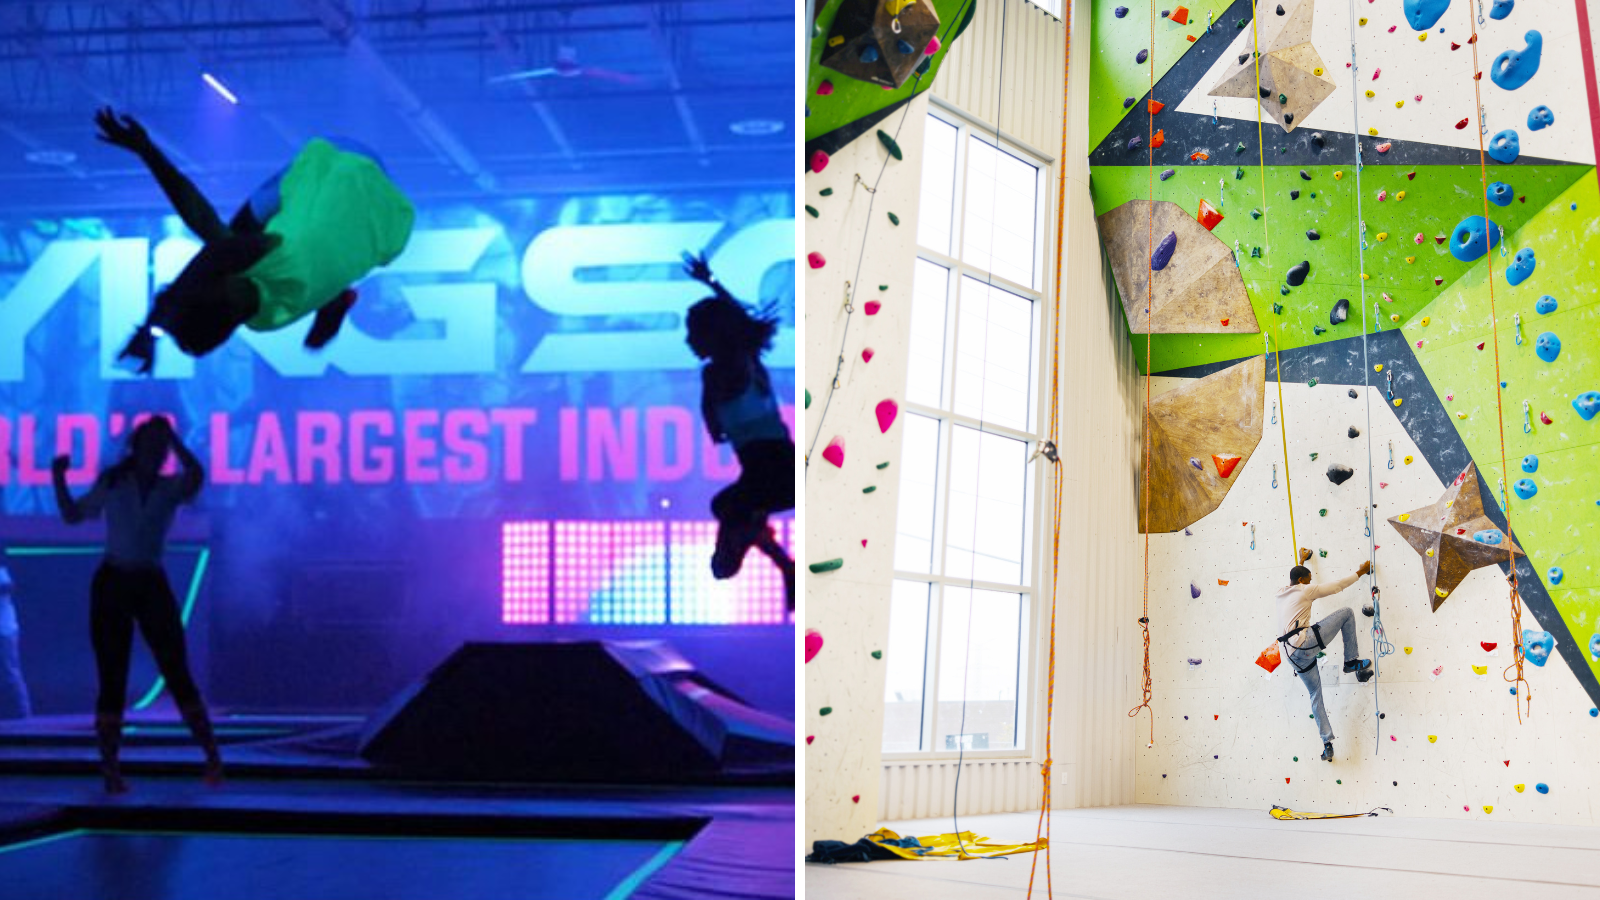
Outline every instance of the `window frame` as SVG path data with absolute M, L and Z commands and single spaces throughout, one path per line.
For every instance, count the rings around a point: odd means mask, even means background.
M 894 569 L 892 579 L 929 585 L 923 651 L 920 750 L 880 752 L 884 762 L 1035 758 L 1042 739 L 1042 711 L 1036 708 L 1040 637 L 1044 628 L 1039 592 L 1044 591 L 1041 546 L 1046 467 L 1028 463 L 1024 473 L 1024 516 L 1022 584 L 1006 584 L 945 575 L 953 441 L 956 426 L 1023 442 L 1030 452 L 1045 438 L 1048 335 L 1044 334 L 1047 266 L 1044 254 L 1049 229 L 1047 192 L 1056 161 L 1044 158 L 981 122 L 947 106 L 930 104 L 927 115 L 957 129 L 954 194 L 951 206 L 950 245 L 956 257 L 916 244 L 916 256 L 947 270 L 940 394 L 944 409 L 905 400 L 901 410 L 939 422 L 932 554 L 928 573 Z M 940 651 L 944 629 L 944 592 L 947 587 L 1018 594 L 1019 614 L 1016 740 L 1010 749 L 949 751 L 937 747 Z M 967 276 L 1031 301 L 1032 396 L 1025 431 L 954 412 L 956 363 L 961 346 L 958 333 L 964 281 Z M 965 247 L 970 141 L 973 137 L 1036 168 L 1033 280 L 1042 286 L 1036 290 L 970 265 L 959 258 Z

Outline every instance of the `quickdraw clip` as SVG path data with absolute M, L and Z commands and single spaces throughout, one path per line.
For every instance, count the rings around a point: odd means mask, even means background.
M 1278 424 L 1277 411 L 1277 401 L 1272 401 L 1272 414 L 1270 424 Z
M 1521 331 L 1521 325 L 1520 312 L 1514 315 L 1514 326 L 1515 344 L 1519 346 L 1523 344 L 1523 337 Z
M 1531 433 L 1531 412 L 1530 401 L 1525 399 L 1522 403 L 1524 417 L 1523 430 L 1523 434 Z
M 1392 470 L 1394 468 L 1394 464 L 1393 441 L 1388 441 L 1388 448 L 1389 454 L 1387 468 Z
M 1276 463 L 1272 463 L 1272 476 L 1271 487 L 1274 489 L 1278 487 L 1276 466 Z
M 1371 538 L 1370 510 L 1364 510 L 1364 519 L 1365 523 L 1364 535 Z
M 1394 399 L 1393 390 L 1393 371 L 1385 372 L 1386 376 L 1386 399 L 1391 401 Z
M 1253 523 L 1250 527 L 1251 531 L 1251 538 L 1250 549 L 1254 550 L 1256 549 L 1255 526 Z

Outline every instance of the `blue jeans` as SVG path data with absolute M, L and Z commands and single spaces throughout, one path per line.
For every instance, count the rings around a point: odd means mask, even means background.
M 1320 651 L 1313 632 L 1309 631 L 1300 633 L 1307 642 L 1306 646 L 1293 651 L 1288 658 L 1296 670 L 1309 666 L 1299 677 L 1309 691 L 1312 709 L 1323 742 L 1331 742 L 1334 738 L 1325 708 L 1320 671 L 1315 659 Z M 1331 640 L 1335 631 L 1339 632 L 1343 642 L 1344 658 L 1347 663 L 1357 659 L 1359 652 L 1356 637 L 1353 612 L 1348 606 L 1334 612 L 1315 624 L 1325 642 Z

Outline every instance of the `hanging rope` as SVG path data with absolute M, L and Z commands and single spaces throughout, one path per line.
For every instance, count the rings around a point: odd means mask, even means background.
M 1477 32 L 1472 26 L 1472 8 L 1468 3 L 1469 29 L 1472 33 L 1473 89 L 1480 116 L 1478 135 L 1480 167 L 1480 192 L 1483 202 L 1486 241 L 1485 258 L 1491 313 L 1491 322 L 1495 367 L 1495 393 L 1498 425 L 1502 486 L 1507 478 L 1507 456 L 1505 447 L 1502 379 L 1498 339 L 1498 322 L 1495 302 L 1493 268 L 1494 250 L 1488 246 L 1492 227 L 1487 192 L 1488 184 L 1484 142 L 1486 115 L 1482 104 L 1477 51 Z M 1508 560 L 1514 660 L 1503 672 L 1503 679 L 1512 684 L 1520 725 L 1524 701 L 1531 716 L 1531 688 L 1524 676 L 1525 651 L 1522 641 L 1521 604 L 1512 535 L 1510 506 L 1502 490 L 1502 508 L 1506 521 Z M 1508 235 L 1501 234 L 1501 246 L 1503 251 Z M 1510 674 L 1515 668 L 1515 677 Z
M 1150 711 L 1150 733 L 1149 746 L 1153 746 L 1153 710 L 1150 706 L 1152 687 L 1150 663 L 1149 600 L 1150 567 L 1149 562 L 1149 494 L 1151 435 L 1149 410 L 1150 406 L 1150 381 L 1152 369 L 1151 338 L 1154 329 L 1153 288 L 1154 271 L 1150 268 L 1154 247 L 1153 235 L 1155 170 L 1153 157 L 1154 115 L 1152 103 L 1146 102 L 1148 133 L 1147 142 L 1147 276 L 1145 394 L 1143 417 L 1143 474 L 1141 494 L 1142 519 L 1144 527 L 1144 551 L 1141 626 L 1143 645 L 1142 702 L 1128 713 L 1128 717 L 1137 717 L 1141 710 Z M 1156 47 L 1154 36 L 1155 5 L 1152 0 L 1149 13 L 1150 28 L 1149 85 L 1149 100 L 1154 101 L 1154 55 Z
M 1368 345 L 1369 327 L 1364 277 L 1359 282 L 1362 323 L 1363 392 L 1366 418 L 1366 443 L 1368 478 L 1367 535 L 1370 587 L 1373 615 L 1370 637 L 1373 648 L 1373 686 L 1376 717 L 1375 742 L 1381 752 L 1381 728 L 1383 719 L 1379 691 L 1379 661 L 1384 654 L 1381 648 L 1393 649 L 1384 636 L 1381 620 L 1381 599 L 1377 584 L 1375 553 L 1375 539 L 1372 532 L 1372 511 L 1376 508 L 1374 489 L 1374 469 L 1372 453 L 1371 373 Z M 1352 103 L 1354 117 L 1353 144 L 1355 152 L 1354 167 L 1354 185 L 1356 197 L 1358 260 L 1358 273 L 1364 273 L 1365 228 L 1362 206 L 1363 199 L 1361 182 L 1363 166 L 1360 138 L 1358 89 L 1359 71 L 1354 28 L 1356 19 L 1354 0 L 1349 0 Z
M 1063 483 L 1061 466 L 1057 455 L 1052 473 L 1050 613 L 1044 743 L 1044 758 L 1041 768 L 1042 787 L 1039 819 L 1030 869 L 1026 899 L 1031 900 L 1040 847 L 1045 851 L 1046 896 L 1053 897 L 1053 883 L 1049 842 L 1051 829 L 1053 748 L 1053 707 L 1056 666 L 1056 635 L 1061 523 L 1063 511 Z M 1063 55 L 1063 85 L 1061 150 L 1057 159 L 1056 174 L 1058 183 L 1052 321 L 1049 418 L 1046 434 L 1049 442 L 1059 448 L 1061 283 L 1066 179 L 1064 169 L 1067 156 L 1068 86 L 1070 63 L 1072 1 L 1065 0 L 1062 21 L 1064 30 Z

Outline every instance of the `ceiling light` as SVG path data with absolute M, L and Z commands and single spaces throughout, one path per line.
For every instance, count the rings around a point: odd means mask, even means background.
M 218 79 L 208 72 L 204 72 L 201 77 L 207 85 L 231 104 L 237 105 L 239 101 L 237 97 Z
M 763 118 L 753 118 L 733 122 L 728 126 L 733 133 L 742 136 L 768 136 L 783 132 L 786 127 L 785 123 L 779 120 Z

